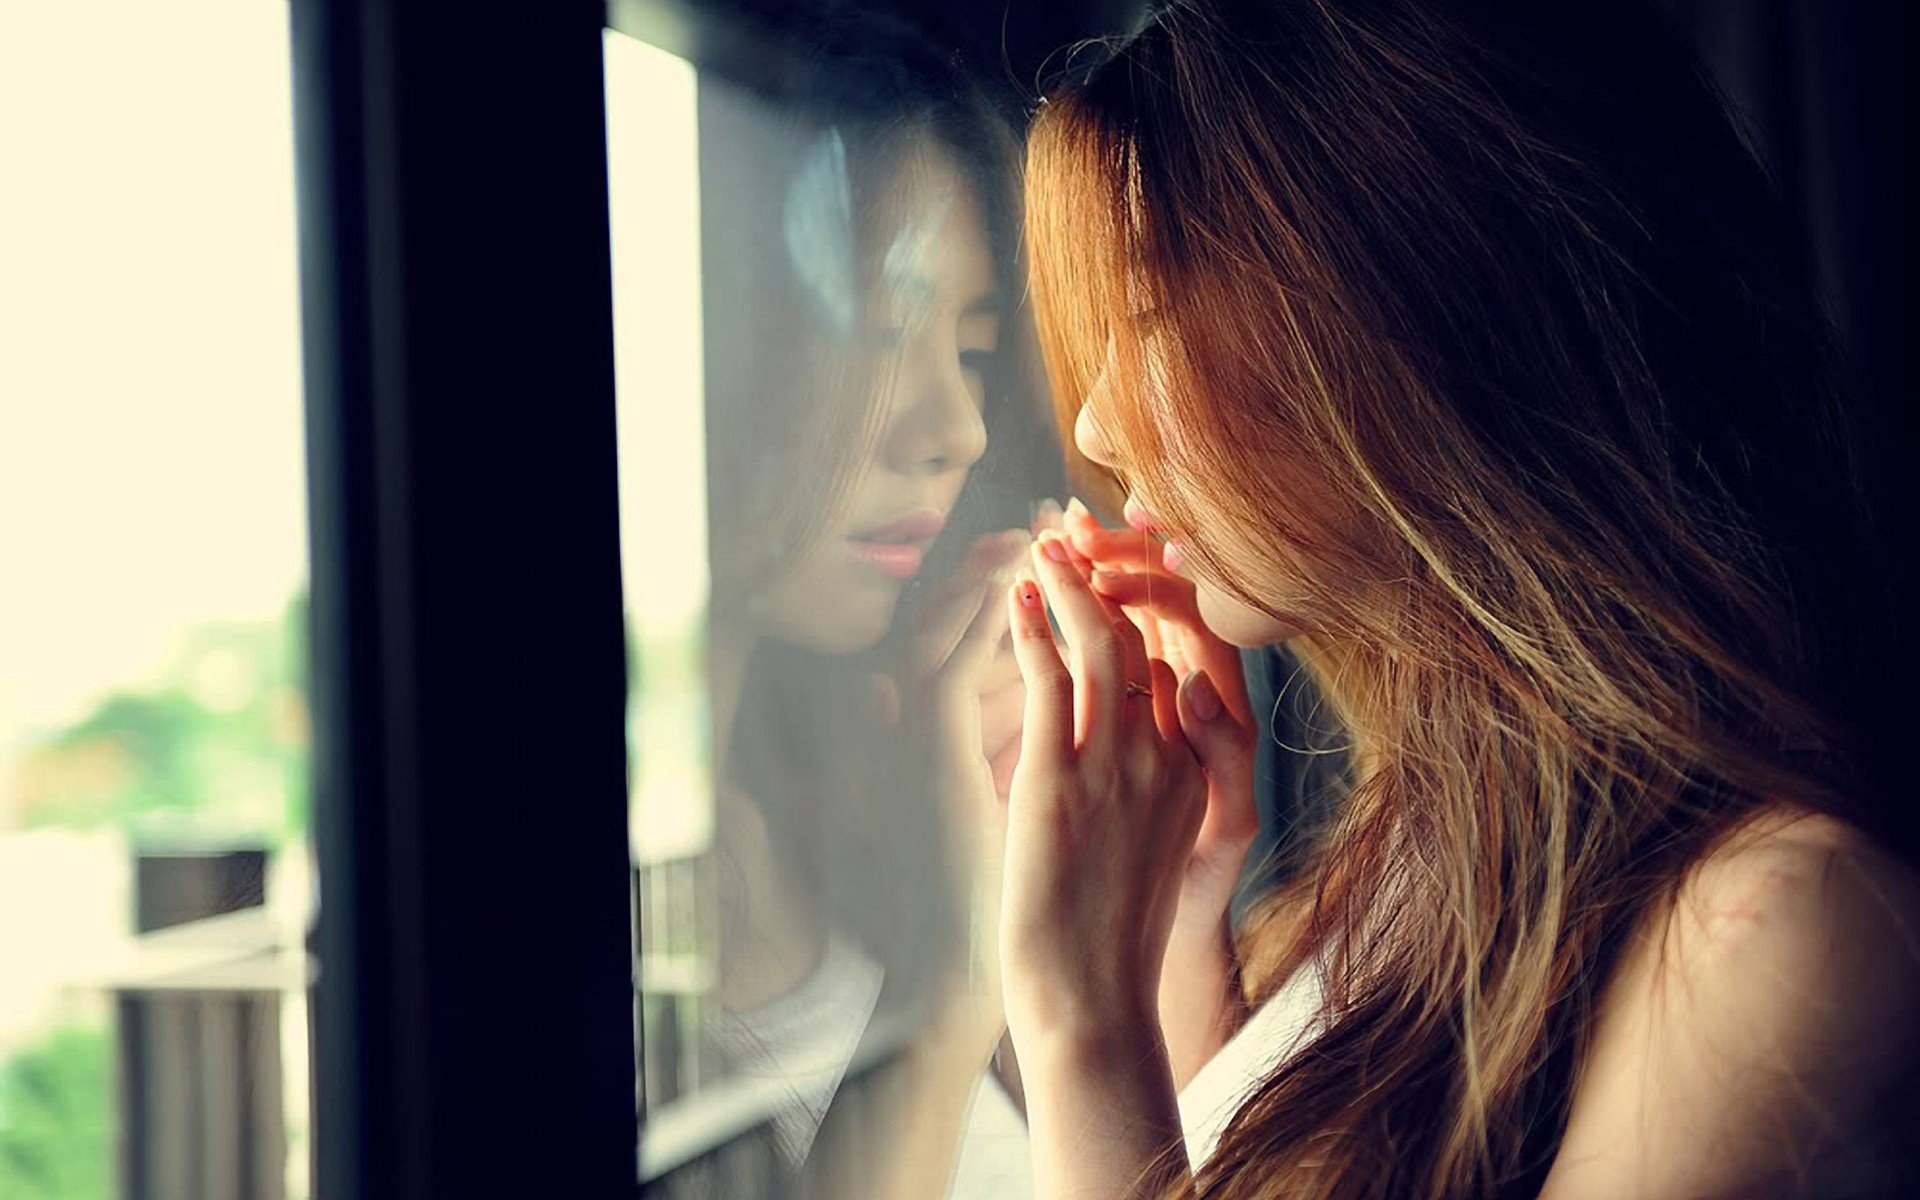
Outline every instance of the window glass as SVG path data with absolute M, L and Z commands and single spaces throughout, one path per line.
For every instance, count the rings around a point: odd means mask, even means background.
M 644 1177 L 662 1196 L 941 1195 L 943 1167 L 906 1161 L 909 1128 L 947 1101 L 981 1111 L 955 1128 L 965 1164 L 954 1194 L 1013 1195 L 966 1182 L 1026 1169 L 1013 1101 L 977 1056 L 937 1088 L 908 1068 L 915 1049 L 991 987 L 971 948 L 993 930 L 978 908 L 972 841 L 1003 795 L 1017 748 L 1020 694 L 991 570 L 1019 559 L 1042 497 L 1057 493 L 1058 453 L 1041 404 L 1018 267 L 1014 131 L 1003 106 L 935 48 L 894 27 L 855 25 L 785 42 L 753 73 L 700 68 L 613 31 L 606 46 L 624 563 L 631 650 L 630 720 Z
M 304 609 L 306 558 L 287 12 L 268 0 L 186 0 L 165 4 L 9 5 L 0 17 L 0 162 L 7 164 L 0 237 L 0 726 L 0 1196 L 15 1200 L 96 1200 L 120 1196 L 297 1197 L 308 1195 L 305 927 L 309 911 Z

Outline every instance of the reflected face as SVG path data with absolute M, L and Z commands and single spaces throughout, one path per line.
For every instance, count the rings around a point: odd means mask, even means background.
M 906 153 L 885 182 L 866 228 L 858 231 L 865 278 L 857 308 L 860 337 L 879 377 L 874 400 L 878 434 L 870 454 L 858 462 L 822 533 L 756 606 L 764 634 L 826 652 L 851 652 L 876 643 L 890 624 L 902 590 L 915 574 L 987 444 L 983 417 L 986 372 L 1001 343 L 1001 306 L 982 205 L 960 167 L 946 151 L 925 143 Z
M 1252 608 L 1193 568 L 1178 537 L 1172 535 L 1140 498 L 1129 495 L 1124 515 L 1132 527 L 1164 538 L 1163 561 L 1169 570 L 1193 582 L 1200 614 L 1212 632 L 1235 646 L 1250 647 L 1279 644 L 1305 631 L 1297 625 Z M 1100 429 L 1098 413 L 1108 402 L 1103 375 L 1079 411 L 1074 431 L 1077 448 L 1092 462 L 1118 469 L 1112 444 Z

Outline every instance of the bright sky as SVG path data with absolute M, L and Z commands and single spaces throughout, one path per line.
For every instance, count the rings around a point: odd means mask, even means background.
M 704 616 L 708 589 L 699 196 L 695 73 L 689 63 L 609 30 L 605 46 L 623 572 L 629 614 L 648 661 L 688 650 Z M 628 713 L 638 773 L 633 782 L 632 851 L 640 862 L 660 861 L 698 852 L 707 845 L 712 833 L 704 692 L 654 688 Z
M 12 4 L 0 9 L 0 489 L 0 803 L 12 781 L 12 759 L 34 736 L 75 719 L 107 690 L 140 684 L 165 662 L 180 631 L 205 621 L 274 618 L 305 580 L 307 565 L 290 86 L 285 6 L 277 0 L 104 1 L 87 4 Z M 606 39 L 627 587 L 642 635 L 679 636 L 698 623 L 706 592 L 697 171 L 693 71 L 683 61 L 611 32 Z M 671 738 L 691 771 L 689 715 L 662 706 L 638 733 L 649 742 Z M 662 807 L 685 810 L 688 780 L 670 781 L 677 802 Z
M 629 605 L 641 630 L 685 631 L 704 614 L 707 590 L 705 427 L 703 400 L 699 202 L 695 71 L 686 61 L 610 30 L 604 34 L 607 102 L 610 206 L 624 575 Z
M 105 689 L 137 682 L 166 658 L 169 640 L 183 626 L 210 620 L 273 617 L 305 580 L 306 557 L 286 7 L 275 0 L 94 0 L 88 3 L 0 5 L 0 537 L 0 766 L 31 729 L 69 721 Z

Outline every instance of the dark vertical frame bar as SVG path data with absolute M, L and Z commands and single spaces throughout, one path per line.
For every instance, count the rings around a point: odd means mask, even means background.
M 625 663 L 620 590 L 600 6 L 481 0 L 452 9 L 403 0 L 292 0 L 311 504 L 315 826 L 321 886 L 316 1006 L 317 1194 L 333 1200 L 632 1193 L 637 1142 L 624 754 Z

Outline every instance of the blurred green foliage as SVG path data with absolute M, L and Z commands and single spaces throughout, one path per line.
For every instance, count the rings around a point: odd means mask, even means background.
M 109 1034 L 104 1029 L 76 1024 L 57 1027 L 51 1035 L 0 1064 L 0 1174 L 5 1200 L 107 1200 L 112 1159 Z
M 275 848 L 304 835 L 310 800 L 307 736 L 306 597 L 296 595 L 276 621 L 208 623 L 185 631 L 178 652 L 152 684 L 109 693 L 76 723 L 46 736 L 24 756 L 21 785 L 23 826 L 93 827 L 102 823 L 120 825 L 136 838 L 178 836 L 240 838 Z

